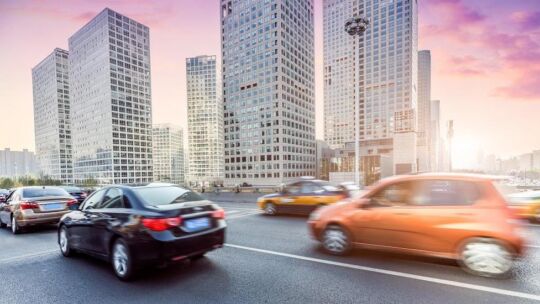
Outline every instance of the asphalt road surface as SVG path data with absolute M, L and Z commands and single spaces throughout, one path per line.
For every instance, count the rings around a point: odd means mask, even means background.
M 226 209 L 228 222 L 227 245 L 222 249 L 209 253 L 206 258 L 193 263 L 188 261 L 165 269 L 149 269 L 133 282 L 125 283 L 117 280 L 107 263 L 81 255 L 74 258 L 62 258 L 57 245 L 55 227 L 36 228 L 24 234 L 15 236 L 5 229 L 0 230 L 0 303 L 241 303 L 493 303 L 540 303 L 540 226 L 528 225 L 529 243 L 526 254 L 509 278 L 500 280 L 477 277 L 465 273 L 452 261 L 368 251 L 357 251 L 346 257 L 336 257 L 325 254 L 308 234 L 305 217 L 282 216 L 268 217 L 260 214 L 254 203 L 223 202 L 219 204 Z

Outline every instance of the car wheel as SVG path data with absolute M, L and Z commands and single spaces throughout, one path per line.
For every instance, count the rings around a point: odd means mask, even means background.
M 20 228 L 16 219 L 13 215 L 12 217 L 11 222 L 11 230 L 13 234 L 19 234 L 21 232 L 21 228 Z
M 476 275 L 487 277 L 503 277 L 509 273 L 512 267 L 513 261 L 513 252 L 504 244 L 494 239 L 486 238 L 473 238 L 464 242 L 459 251 L 459 263 L 465 270 Z
M 4 228 L 7 227 L 7 224 L 2 222 L 1 217 L 0 220 L 0 228 Z
M 329 225 L 324 231 L 322 237 L 322 243 L 325 250 L 330 253 L 336 255 L 345 255 L 350 249 L 350 240 L 347 232 L 343 228 L 338 225 Z
M 276 206 L 272 203 L 266 203 L 264 207 L 264 213 L 267 215 L 275 215 L 277 214 L 277 210 Z
M 112 264 L 115 274 L 120 280 L 127 281 L 133 278 L 134 271 L 132 258 L 128 247 L 125 241 L 119 238 L 114 243 L 112 249 Z
M 68 257 L 73 256 L 73 250 L 71 249 L 68 234 L 68 230 L 66 226 L 61 226 L 60 230 L 58 234 L 58 242 L 60 249 L 61 252 L 63 256 Z

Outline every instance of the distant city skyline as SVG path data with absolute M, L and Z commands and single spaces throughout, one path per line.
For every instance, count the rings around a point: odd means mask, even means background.
M 535 114 L 540 112 L 540 81 L 536 76 L 540 70 L 537 50 L 540 45 L 538 31 L 540 24 L 534 17 L 538 10 L 538 2 L 525 0 L 518 3 L 503 1 L 499 2 L 475 0 L 467 1 L 434 0 L 419 2 L 419 49 L 430 49 L 432 53 L 432 98 L 441 100 L 441 126 L 447 119 L 454 119 L 455 125 L 454 162 L 456 167 L 471 165 L 475 160 L 477 151 L 481 150 L 505 157 L 525 153 L 540 147 L 540 136 L 530 131 L 536 128 Z M 0 122 L 0 140 L 3 145 L 15 149 L 28 148 L 34 151 L 31 80 L 29 70 L 56 47 L 67 48 L 67 38 L 106 6 L 145 24 L 152 29 L 153 122 L 172 122 L 186 128 L 186 97 L 184 69 L 184 58 L 209 53 L 219 53 L 219 1 L 162 1 L 158 2 L 142 1 L 135 7 L 128 1 L 96 1 L 90 3 L 76 0 L 70 2 L 0 1 L 0 43 L 5 46 L 0 52 L 0 104 L 18 115 L 5 115 Z M 317 138 L 323 138 L 322 55 L 322 1 L 315 0 L 315 11 Z M 19 132 L 12 132 L 12 125 L 17 125 Z M 197 27 L 197 32 L 190 30 Z

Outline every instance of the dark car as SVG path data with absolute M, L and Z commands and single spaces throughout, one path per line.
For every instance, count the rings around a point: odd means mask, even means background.
M 7 197 L 10 193 L 10 191 L 6 189 L 0 189 L 0 203 L 6 202 L 5 201 Z
M 0 203 L 0 227 L 10 226 L 13 233 L 18 234 L 26 227 L 34 225 L 57 223 L 63 215 L 67 213 L 77 201 L 64 190 L 58 187 L 42 186 L 33 186 L 31 187 L 22 187 L 15 190 L 7 197 L 6 201 Z
M 61 188 L 63 188 L 65 190 L 78 201 L 79 204 L 83 202 L 86 198 L 87 197 L 87 193 L 81 188 L 74 186 L 61 186 Z
M 108 186 L 95 192 L 85 200 L 78 210 L 68 213 L 61 219 L 58 229 L 58 243 L 63 256 L 69 256 L 75 251 L 83 252 L 111 262 L 116 276 L 122 280 L 129 280 L 141 267 L 159 264 L 166 264 L 187 259 L 195 260 L 203 256 L 209 251 L 222 247 L 224 243 L 226 225 L 224 211 L 218 206 L 187 189 L 177 186 L 151 184 L 143 186 Z

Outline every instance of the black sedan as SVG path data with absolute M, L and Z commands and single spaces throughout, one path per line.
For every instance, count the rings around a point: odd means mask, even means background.
M 167 263 L 188 259 L 194 260 L 203 256 L 207 252 L 223 246 L 226 226 L 224 210 L 190 190 L 175 186 L 159 184 L 151 184 L 143 186 L 108 186 L 97 191 L 87 198 L 78 209 L 63 216 L 58 227 L 58 244 L 63 255 L 67 257 L 77 251 L 101 258 L 111 262 L 116 276 L 122 280 L 127 280 L 133 277 L 137 270 L 145 266 Z
M 77 200 L 79 204 L 83 202 L 86 199 L 87 195 L 85 191 L 81 188 L 74 186 L 59 186 L 65 190 L 73 197 Z

